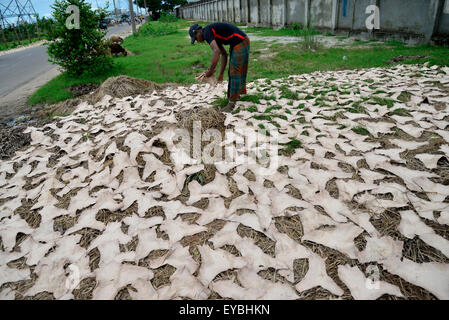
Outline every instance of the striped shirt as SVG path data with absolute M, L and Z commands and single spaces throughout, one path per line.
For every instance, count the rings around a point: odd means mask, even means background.
M 225 45 L 229 45 L 232 47 L 242 42 L 247 36 L 244 32 L 237 27 L 231 24 L 218 22 L 219 23 L 213 23 L 203 28 L 203 35 L 205 40 L 210 44 L 214 40 L 219 44 Z

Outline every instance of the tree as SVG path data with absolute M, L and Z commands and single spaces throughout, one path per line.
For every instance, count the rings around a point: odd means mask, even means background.
M 107 56 L 107 43 L 103 40 L 105 33 L 99 30 L 99 25 L 101 10 L 97 11 L 92 10 L 91 5 L 84 0 L 56 0 L 52 7 L 55 22 L 54 29 L 49 40 L 52 40 L 47 50 L 50 57 L 50 61 L 61 66 L 69 75 L 78 76 L 85 74 L 93 75 L 102 72 L 112 67 L 112 58 Z M 74 5 L 78 7 L 79 11 L 79 27 L 72 28 L 67 26 L 67 22 L 72 13 L 69 11 L 67 14 L 66 10 L 70 5 Z
M 185 0 L 163 0 L 165 1 L 159 0 L 146 0 L 147 7 L 148 11 L 152 13 L 154 20 L 158 20 L 154 18 L 156 17 L 158 18 L 162 12 L 172 11 L 174 7 L 178 5 L 182 5 L 187 3 L 187 1 Z M 143 8 L 146 6 L 144 5 L 145 1 L 143 0 L 135 0 L 134 3 L 136 3 L 139 7 Z

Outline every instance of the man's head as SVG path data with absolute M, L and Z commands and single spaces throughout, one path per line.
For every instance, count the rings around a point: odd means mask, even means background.
M 195 41 L 202 42 L 204 41 L 204 38 L 202 32 L 202 27 L 197 24 L 195 24 L 191 26 L 189 30 L 189 34 L 191 38 L 191 44 L 194 44 Z

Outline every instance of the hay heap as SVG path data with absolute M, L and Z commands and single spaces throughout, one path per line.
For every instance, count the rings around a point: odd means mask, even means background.
M 226 117 L 223 113 L 218 110 L 214 108 L 199 108 L 181 112 L 176 115 L 180 127 L 184 128 L 192 132 L 194 122 L 201 122 L 201 131 L 202 133 L 209 129 L 216 129 L 223 133 L 224 133 L 225 129 L 224 120 L 225 122 Z
M 129 77 L 127 76 L 121 75 L 116 77 L 112 77 L 106 80 L 94 93 L 90 98 L 91 102 L 95 103 L 101 100 L 105 95 L 109 95 L 113 97 L 121 99 L 130 96 L 135 96 L 152 93 L 153 91 L 161 89 L 161 86 L 153 82 L 142 79 L 138 79 Z
M 75 110 L 78 105 L 85 99 L 82 98 L 87 96 L 87 95 L 76 98 L 65 100 L 52 105 L 50 105 L 36 112 L 35 116 L 37 117 L 44 118 L 56 116 L 65 116 L 71 114 L 73 110 Z
M 66 116 L 72 113 L 81 102 L 86 101 L 92 104 L 99 102 L 106 95 L 119 99 L 131 96 L 136 96 L 145 94 L 149 94 L 156 90 L 162 90 L 161 86 L 153 82 L 142 79 L 132 78 L 121 74 L 120 76 L 108 78 L 93 94 L 86 94 L 73 99 L 69 99 L 46 107 L 36 113 L 36 116 L 45 118 L 55 116 Z
M 178 122 L 178 127 L 187 129 L 193 138 L 193 127 L 195 122 L 201 122 L 201 134 L 202 134 L 209 129 L 217 129 L 221 134 L 223 139 L 225 136 L 225 124 L 224 124 L 226 117 L 222 112 L 214 108 L 205 108 L 201 107 L 188 110 L 184 110 L 176 115 Z M 201 184 L 205 185 L 213 181 L 217 170 L 215 165 L 205 163 L 204 170 L 200 171 L 199 173 L 202 178 Z M 211 142 L 202 140 L 201 145 L 202 149 Z M 191 145 L 190 154 L 193 154 L 193 142 Z M 224 147 L 222 151 L 224 153 Z

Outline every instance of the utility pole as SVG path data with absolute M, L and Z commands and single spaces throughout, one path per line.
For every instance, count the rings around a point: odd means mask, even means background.
M 117 17 L 117 11 L 116 4 L 115 0 L 113 0 L 114 12 L 114 16 Z
M 133 34 L 136 34 L 136 30 L 135 17 L 133 6 L 132 0 L 129 0 L 129 4 L 130 16 L 132 27 Z

